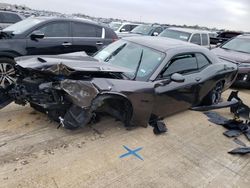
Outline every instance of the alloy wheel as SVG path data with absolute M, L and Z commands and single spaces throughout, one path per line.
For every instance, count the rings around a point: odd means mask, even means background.
M 5 62 L 1 63 L 0 64 L 0 86 L 1 88 L 5 88 L 10 85 L 16 82 L 15 74 L 15 70 L 13 65 L 9 63 L 3 63 Z

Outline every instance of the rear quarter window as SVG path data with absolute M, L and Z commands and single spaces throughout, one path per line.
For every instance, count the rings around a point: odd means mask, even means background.
M 118 39 L 117 35 L 116 34 L 113 30 L 109 28 L 105 28 L 105 38 L 108 39 Z
M 102 35 L 102 27 L 101 27 L 94 25 L 77 22 L 73 22 L 72 25 L 72 31 L 73 37 L 99 37 L 99 39 Z
M 207 57 L 205 55 L 198 53 L 197 52 L 196 56 L 198 64 L 198 68 L 201 69 L 205 68 L 206 67 L 211 64 Z

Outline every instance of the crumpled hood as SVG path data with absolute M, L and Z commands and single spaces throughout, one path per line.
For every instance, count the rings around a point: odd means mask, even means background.
M 76 72 L 115 72 L 119 73 L 126 72 L 131 72 L 131 70 L 121 67 L 115 66 L 100 62 L 92 57 L 88 56 L 82 56 L 62 55 L 45 55 L 41 56 L 27 56 L 19 57 L 15 59 L 17 65 L 23 68 L 28 69 L 39 71 L 46 73 L 49 73 L 57 75 L 64 75 L 68 76 Z
M 216 48 L 211 51 L 214 53 L 219 57 L 225 58 L 227 59 L 241 63 L 250 63 L 250 54 L 240 52 L 229 50 L 224 49 L 220 48 Z

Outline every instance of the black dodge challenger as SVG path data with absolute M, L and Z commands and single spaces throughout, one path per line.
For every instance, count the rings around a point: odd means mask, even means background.
M 85 125 L 90 122 L 92 118 L 99 114 L 107 113 L 124 123 L 126 127 L 137 125 L 147 126 L 149 121 L 156 120 L 201 104 L 206 105 L 214 104 L 220 101 L 221 93 L 232 85 L 237 75 L 238 70 L 237 65 L 225 60 L 220 60 L 208 50 L 202 47 L 192 44 L 172 39 L 157 37 L 146 37 L 131 37 L 123 39 L 111 44 L 107 47 L 100 51 L 93 57 L 68 54 L 56 56 L 39 56 L 21 57 L 16 59 L 17 63 L 15 68 L 17 73 L 17 82 L 0 91 L 0 104 L 2 108 L 13 101 L 18 104 L 24 105 L 30 103 L 31 107 L 43 112 L 56 121 L 60 122 L 65 128 L 74 129 Z

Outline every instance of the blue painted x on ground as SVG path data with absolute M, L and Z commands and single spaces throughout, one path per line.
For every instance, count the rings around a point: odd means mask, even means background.
M 120 156 L 119 158 L 123 158 L 129 156 L 129 155 L 133 155 L 141 160 L 143 160 L 143 158 L 136 152 L 140 152 L 138 151 L 142 150 L 143 147 L 136 148 L 135 150 L 129 149 L 127 146 L 123 145 L 123 146 L 128 152 Z

